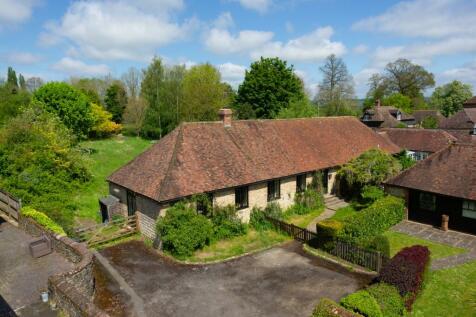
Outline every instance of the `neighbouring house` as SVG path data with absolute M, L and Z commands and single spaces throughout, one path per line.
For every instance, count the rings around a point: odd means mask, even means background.
M 426 158 L 431 154 L 441 150 L 445 148 L 452 143 L 456 142 L 456 138 L 444 130 L 407 128 L 404 129 L 394 128 L 379 129 L 379 133 L 385 137 L 388 137 L 390 140 L 401 148 L 406 150 L 407 155 L 416 160 L 422 160 Z
M 130 215 L 137 214 L 141 231 L 147 235 L 153 236 L 155 219 L 164 213 L 171 204 L 195 194 L 207 193 L 214 205 L 234 205 L 240 218 L 247 223 L 252 207 L 265 207 L 271 200 L 285 208 L 293 204 L 295 192 L 304 191 L 316 171 L 321 171 L 323 176 L 323 184 L 329 194 L 336 191 L 336 168 L 372 148 L 379 148 L 389 153 L 398 153 L 400 148 L 361 123 L 355 117 L 335 117 L 275 120 L 232 120 L 232 113 L 230 109 L 221 109 L 220 114 L 222 121 L 183 123 L 149 149 L 115 172 L 108 178 L 110 194 L 118 198 L 124 212 Z
M 444 118 L 444 116 L 437 110 L 414 110 L 412 114 L 415 120 L 415 125 L 417 126 L 421 126 L 422 122 L 426 119 L 430 117 L 435 118 L 438 125 L 438 127 L 440 123 Z
M 361 118 L 362 123 L 372 128 L 397 128 L 402 126 L 409 127 L 413 127 L 415 124 L 415 119 L 414 117 L 403 112 L 399 109 L 394 107 L 388 106 L 381 106 L 380 101 L 381 100 L 377 100 L 375 105 L 373 108 L 365 110 Z
M 444 119 L 440 123 L 439 128 L 447 131 L 463 142 L 470 142 L 474 139 L 472 136 L 476 135 L 476 96 L 464 102 L 463 109 L 459 111 L 452 116 Z
M 436 153 L 395 177 L 385 182 L 384 186 L 388 193 L 405 199 L 408 210 L 408 218 L 412 220 L 438 226 L 442 224 L 442 215 L 449 215 L 449 229 L 476 234 L 476 147 L 474 143 L 455 143 Z

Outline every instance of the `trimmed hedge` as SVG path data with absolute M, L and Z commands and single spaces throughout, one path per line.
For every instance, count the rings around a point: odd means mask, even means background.
M 430 250 L 425 246 L 416 245 L 414 246 L 404 248 L 400 251 L 383 267 L 377 280 L 395 286 L 399 292 L 405 299 L 405 305 L 408 310 L 410 310 L 413 303 L 422 287 L 425 274 L 429 266 L 430 260 Z
M 403 220 L 405 207 L 402 199 L 391 196 L 388 196 L 375 201 L 372 205 L 353 216 L 346 219 L 343 229 L 340 231 L 339 238 L 344 240 L 361 244 L 366 242 L 373 237 L 383 233 L 391 227 Z
M 366 290 L 362 290 L 351 294 L 345 297 L 340 301 L 341 305 L 348 309 L 367 317 L 383 317 L 383 315 L 379 305 L 374 297 L 369 294 Z
M 357 317 L 362 315 L 351 312 L 347 310 L 335 302 L 330 299 L 326 298 L 322 298 L 319 303 L 314 309 L 311 317 L 333 317 L 337 316 L 346 317 Z
M 47 216 L 47 215 L 32 208 L 27 206 L 27 207 L 22 208 L 21 213 L 22 216 L 26 217 L 31 218 L 37 222 L 39 224 L 49 230 L 57 234 L 66 235 L 66 234 L 63 228 Z
M 403 316 L 405 309 L 404 302 L 398 291 L 394 286 L 384 283 L 378 283 L 370 286 L 365 290 L 376 300 L 379 305 L 382 312 L 383 316 L 388 317 L 398 317 Z
M 340 233 L 343 228 L 344 224 L 341 222 L 336 220 L 330 219 L 326 219 L 324 220 L 316 223 L 316 232 L 318 236 L 319 239 L 331 239 L 337 237 Z

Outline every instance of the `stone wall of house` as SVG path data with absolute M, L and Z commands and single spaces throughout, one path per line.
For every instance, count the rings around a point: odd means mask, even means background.
M 137 215 L 138 227 L 139 231 L 145 236 L 153 240 L 156 236 L 156 218 L 152 218 L 146 214 L 143 213 L 139 211 L 137 211 Z
M 47 236 L 52 242 L 53 247 L 55 251 L 61 254 L 67 259 L 76 265 L 72 271 L 61 274 L 50 276 L 48 280 L 48 288 L 52 305 L 64 310 L 72 317 L 81 316 L 108 316 L 94 305 L 93 298 L 95 287 L 93 272 L 93 254 L 88 250 L 84 244 L 78 243 L 66 236 L 58 235 L 41 226 L 35 220 L 20 215 L 18 223 L 20 228 L 33 236 Z

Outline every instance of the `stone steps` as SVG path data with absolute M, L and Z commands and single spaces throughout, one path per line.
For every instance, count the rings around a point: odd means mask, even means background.
M 348 206 L 348 203 L 336 196 L 327 194 L 327 195 L 324 196 L 324 201 L 326 208 L 333 210 L 336 210 L 340 208 Z

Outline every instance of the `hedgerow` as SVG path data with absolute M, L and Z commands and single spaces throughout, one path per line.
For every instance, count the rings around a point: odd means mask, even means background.
M 351 312 L 346 309 L 330 299 L 326 298 L 322 298 L 319 303 L 314 309 L 311 317 L 333 317 L 337 316 L 344 317 L 356 317 L 361 315 Z
M 383 317 L 383 315 L 379 305 L 374 297 L 372 297 L 366 290 L 362 290 L 351 294 L 343 298 L 340 302 L 342 306 L 348 309 L 367 317 Z
M 383 315 L 386 317 L 398 317 L 403 316 L 405 309 L 404 302 L 398 291 L 394 286 L 384 283 L 378 283 L 370 286 L 365 290 L 376 300 L 379 305 Z
M 37 222 L 39 224 L 45 228 L 55 233 L 63 235 L 67 235 L 66 234 L 63 228 L 43 213 L 36 210 L 28 206 L 24 207 L 23 207 L 21 211 L 21 215 L 25 217 L 31 218 Z

